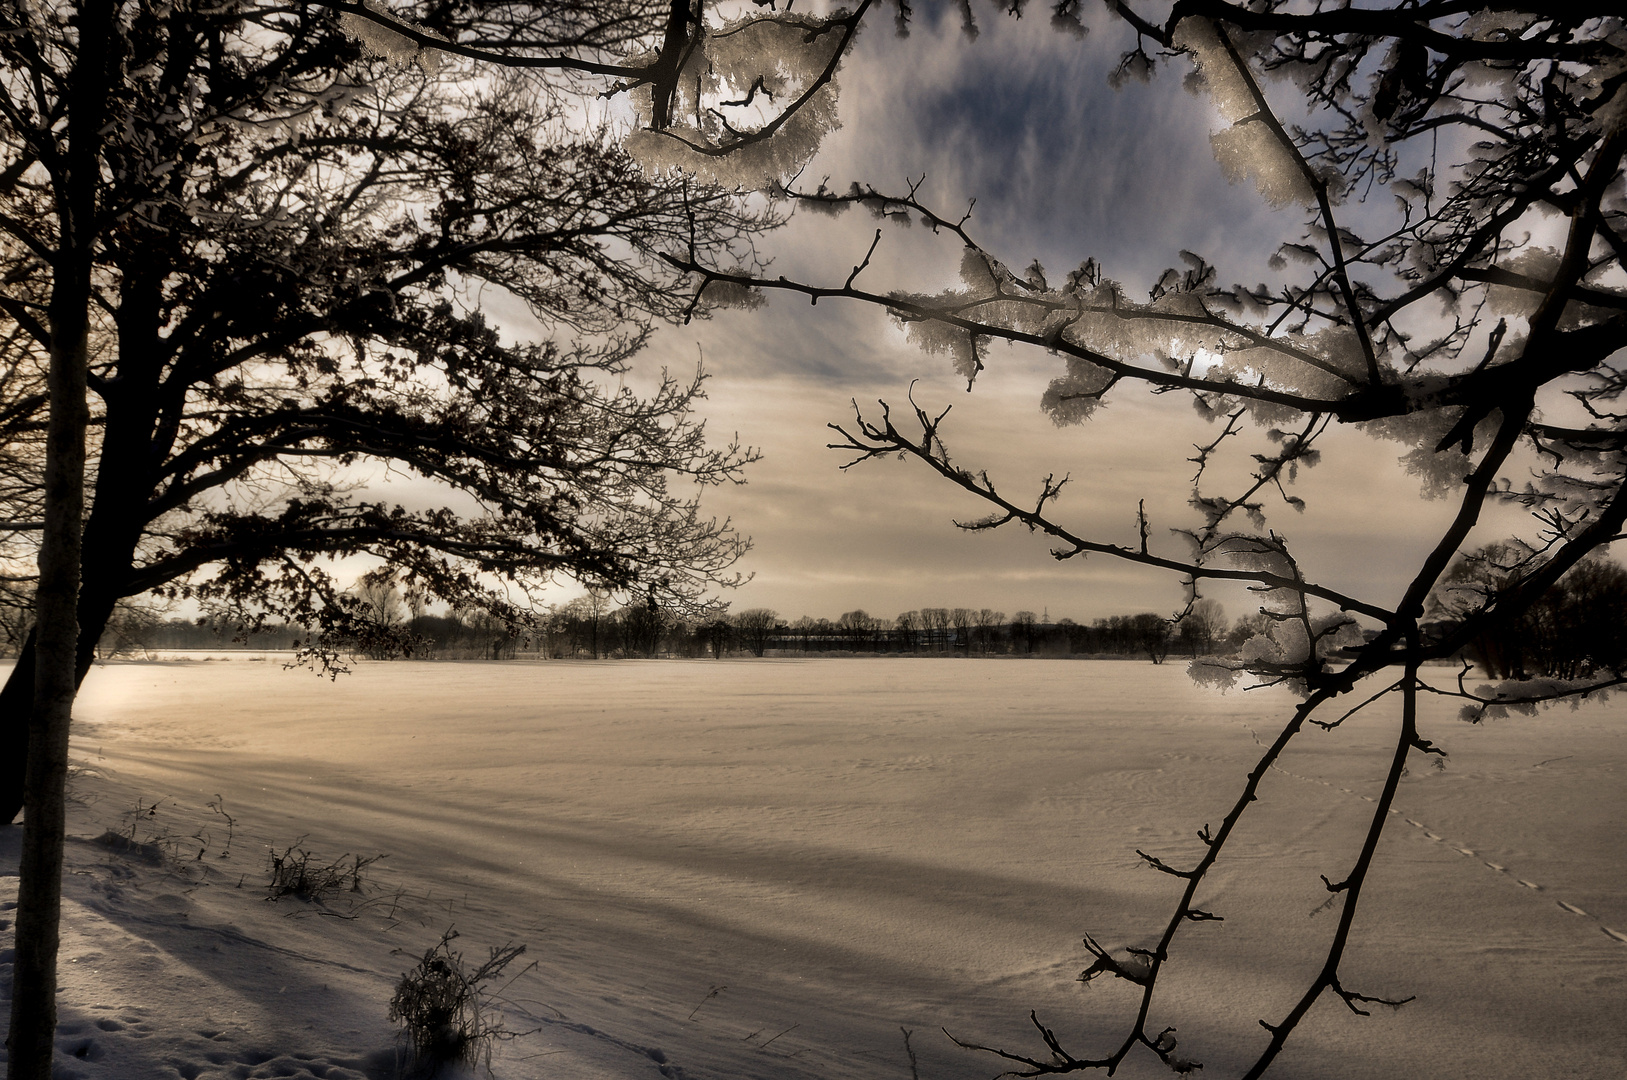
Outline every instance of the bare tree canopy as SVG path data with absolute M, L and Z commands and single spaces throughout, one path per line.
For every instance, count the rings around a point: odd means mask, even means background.
M 999 342 L 1057 357 L 1059 370 L 1041 405 L 1057 425 L 1083 423 L 1111 399 L 1141 390 L 1190 404 L 1215 423 L 1214 439 L 1196 448 L 1189 521 L 1155 523 L 1138 510 L 1139 543 L 1107 540 L 1093 517 L 1075 524 L 1058 504 L 1069 478 L 1052 473 L 1030 494 L 1007 491 L 951 452 L 949 408 L 916 399 L 833 425 L 852 462 L 904 457 L 984 501 L 989 513 L 964 529 L 1020 527 L 1051 537 L 1057 559 L 1103 556 L 1176 574 L 1187 586 L 1186 619 L 1212 582 L 1248 586 L 1264 616 L 1235 661 L 1199 660 L 1194 675 L 1224 685 L 1242 678 L 1294 687 L 1302 698 L 1219 827 L 1202 831 L 1207 853 L 1189 867 L 1143 858 L 1183 883 L 1182 896 L 1155 947 L 1123 956 L 1101 951 L 1086 978 L 1108 974 L 1142 987 L 1144 1004 L 1124 1039 L 1096 1054 L 1076 1055 L 1042 1026 L 1043 1054 L 999 1053 L 1022 1075 L 1115 1068 L 1138 1047 L 1180 1072 L 1198 1067 L 1169 1031 L 1148 1030 L 1148 1010 L 1173 941 L 1187 925 L 1217 918 L 1192 900 L 1254 796 L 1259 779 L 1306 724 L 1338 724 L 1337 702 L 1379 678 L 1380 699 L 1400 698 L 1392 764 L 1355 864 L 1327 889 L 1342 904 L 1324 963 L 1286 1015 L 1260 1020 L 1269 1036 L 1248 1076 L 1264 1073 L 1313 1004 L 1327 992 L 1357 1012 L 1380 1000 L 1343 985 L 1339 967 L 1377 841 L 1409 754 L 1442 752 L 1416 728 L 1416 696 L 1427 692 L 1462 698 L 1467 716 L 1597 693 L 1624 680 L 1619 659 L 1583 664 L 1567 677 L 1485 686 L 1432 681 L 1422 667 L 1533 613 L 1566 574 L 1620 538 L 1627 513 L 1623 347 L 1627 345 L 1627 26 L 1618 5 L 1316 4 L 1279 0 L 1161 4 L 1110 1 L 1106 13 L 1130 24 L 1136 43 L 1103 78 L 1124 86 L 1169 68 L 1211 101 L 1218 121 L 1210 144 L 1223 172 L 1299 222 L 1280 239 L 1271 283 L 1227 284 L 1213 254 L 1183 251 L 1145 297 L 1133 295 L 1112 277 L 1104 253 L 1085 252 L 1065 275 L 980 243 L 972 216 L 928 205 L 913 187 L 888 191 L 866 182 L 804 184 L 794 176 L 800 150 L 770 188 L 800 207 L 834 214 L 855 206 L 897 223 L 921 222 L 958 249 L 960 285 L 934 294 L 869 284 L 882 229 L 843 279 L 807 282 L 736 271 L 695 250 L 673 264 L 694 276 L 697 298 L 727 288 L 884 307 L 925 351 L 946 356 L 969 386 L 999 362 L 990 347 Z M 1455 507 L 1395 596 L 1358 596 L 1306 576 L 1282 524 L 1318 496 L 1314 468 L 1343 428 L 1395 444 L 1427 496 Z M 1487 509 L 1499 504 L 1531 512 L 1495 582 L 1437 636 L 1420 628 L 1452 565 L 1485 539 L 1472 534 Z M 715 157 L 747 138 L 717 102 L 688 131 L 668 131 L 654 112 L 636 146 L 647 159 L 712 175 L 706 165 L 645 149 L 682 141 L 693 158 Z M 809 48 L 790 70 L 819 71 L 827 41 L 868 14 L 864 5 L 828 19 L 762 12 L 754 22 L 804 26 Z M 738 98 L 779 53 L 717 69 Z M 1062 29 L 1075 30 L 1086 6 L 1065 0 L 1048 8 Z
M 701 513 L 690 486 L 739 481 L 748 450 L 708 447 L 690 412 L 702 379 L 667 375 L 641 397 L 621 380 L 654 321 L 688 309 L 658 251 L 722 245 L 750 262 L 752 237 L 774 219 L 741 209 L 734 196 L 678 178 L 646 179 L 601 132 L 572 136 L 557 108 L 512 77 L 471 84 L 449 65 L 400 68 L 366 56 L 321 6 L 177 6 L 165 18 L 118 12 L 118 120 L 98 149 L 104 179 L 94 194 L 90 387 L 97 434 L 80 608 L 81 670 L 116 599 L 154 589 L 330 630 L 353 617 L 352 606 L 317 558 L 369 552 L 398 569 L 404 583 L 446 601 L 519 617 L 526 591 L 561 572 L 607 586 L 688 599 L 727 574 L 744 541 Z M 52 339 L 40 299 L 53 291 L 64 155 L 53 127 L 77 41 L 68 10 L 20 8 L 4 46 L 4 222 L 13 263 L 3 309 L 14 354 L 7 413 L 37 426 L 44 399 L 27 379 Z M 372 462 L 421 479 L 433 502 L 403 506 L 357 490 L 350 479 Z M 518 341 L 489 324 L 474 303 L 479 295 L 507 295 L 536 321 L 538 341 Z M 6 482 L 37 493 L 38 459 L 20 461 Z M 5 699 L 11 731 L 19 730 L 17 687 Z M 521 594 L 494 594 L 497 575 Z
M 742 611 L 733 615 L 732 620 L 736 632 L 755 656 L 762 657 L 770 640 L 780 625 L 779 614 L 773 610 L 762 608 L 754 608 Z
M 365 53 L 330 5 L 270 2 L 149 4 L 138 0 L 0 3 L 0 234 L 4 235 L 0 339 L 24 361 L 7 367 L 0 418 L 9 433 L 42 431 L 46 401 L 30 372 L 50 371 L 49 449 L 43 462 L 9 445 L 22 487 L 44 491 L 36 628 L 0 694 L 0 819 L 11 821 L 29 798 L 10 1065 L 14 1077 L 49 1075 L 68 709 L 118 600 L 153 589 L 334 634 L 366 608 L 339 589 L 321 559 L 369 553 L 396 568 L 407 588 L 518 620 L 536 587 L 560 573 L 606 587 L 691 599 L 728 576 L 746 541 L 700 512 L 694 488 L 740 480 L 751 451 L 709 447 L 691 412 L 702 378 L 663 375 L 642 395 L 623 380 L 653 321 L 689 311 L 662 250 L 730 250 L 753 266 L 752 237 L 774 220 L 727 193 L 677 176 L 646 178 L 602 130 L 583 130 L 545 88 L 500 76 L 472 79 L 452 63 L 393 64 Z M 624 30 L 570 30 L 568 23 L 625 16 L 570 7 L 549 16 L 573 47 L 615 48 Z M 501 295 L 532 324 L 518 341 L 487 322 L 478 304 Z M 434 495 L 396 502 L 357 487 L 391 469 Z M 87 423 L 96 434 L 87 481 Z

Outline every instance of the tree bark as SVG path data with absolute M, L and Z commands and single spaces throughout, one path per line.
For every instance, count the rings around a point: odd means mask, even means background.
M 29 733 L 36 683 L 37 650 L 35 628 L 30 628 L 13 669 L 0 691 L 0 824 L 14 823 L 23 811 L 30 740 Z M 86 676 L 95 658 L 95 649 L 120 595 L 101 595 L 85 588 L 82 559 L 80 601 L 76 620 L 79 631 L 74 677 L 76 692 Z M 95 555 L 95 546 L 89 542 L 91 530 L 87 525 L 85 549 Z
M 54 290 L 50 363 L 51 405 L 45 475 L 46 507 L 37 588 L 33 708 L 29 719 L 24 808 L 25 822 L 20 871 L 12 1009 L 8 1042 L 10 1080 L 50 1080 L 56 1020 L 57 958 L 60 941 L 61 880 L 65 833 L 65 795 L 70 719 L 76 688 L 78 629 L 77 614 L 84 499 L 88 307 L 75 294 L 89 301 L 88 258 L 82 281 L 60 282 Z
M 36 663 L 35 632 L 31 625 L 26 636 L 15 665 L 0 690 L 0 820 L 8 824 L 15 822 L 22 811 L 27 766 L 28 730 L 34 696 L 34 667 Z
M 70 101 L 67 149 L 53 178 L 57 193 L 58 241 L 48 313 L 50 334 L 49 375 L 50 412 L 44 481 L 45 508 L 36 603 L 34 689 L 26 770 L 24 838 L 20 866 L 8 1062 L 9 1080 L 50 1080 L 57 1015 L 56 1001 L 65 829 L 65 789 L 70 720 L 77 682 L 79 588 L 84 517 L 84 485 L 92 257 L 96 234 L 101 130 L 107 113 L 115 0 L 90 0 L 80 9 L 79 44 Z

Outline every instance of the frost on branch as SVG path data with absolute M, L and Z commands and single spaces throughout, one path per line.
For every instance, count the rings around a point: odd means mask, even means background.
M 1536 4 L 1524 11 L 1442 14 L 1450 5 L 1249 0 L 1167 5 L 1109 0 L 1138 38 L 1110 77 L 1118 85 L 1148 76 L 1159 51 L 1185 51 L 1196 67 L 1188 87 L 1211 94 L 1219 117 L 1210 147 L 1230 181 L 1251 180 L 1280 213 L 1269 281 L 1224 289 L 1213 267 L 1194 255 L 1132 299 L 1089 260 L 1057 287 L 1037 264 L 1021 274 L 977 246 L 960 223 L 920 213 L 934 233 L 946 227 L 965 243 L 957 287 L 933 297 L 768 280 L 762 285 L 886 305 L 920 347 L 949 355 L 968 379 L 982 367 L 982 345 L 1000 339 L 1061 361 L 1041 405 L 1055 424 L 1083 421 L 1123 384 L 1191 403 L 1224 430 L 1196 452 L 1190 553 L 1171 557 L 1138 513 L 1139 542 L 1111 542 L 1087 512 L 1073 525 L 1053 505 L 1059 486 L 1048 475 L 1036 500 L 1016 503 L 974 469 L 949 462 L 937 416 L 916 407 L 921 436 L 871 424 L 839 446 L 871 459 L 910 457 L 992 506 L 978 530 L 1014 524 L 1047 534 L 1057 560 L 1099 555 L 1181 575 L 1192 604 L 1212 584 L 1246 590 L 1256 603 L 1234 655 L 1195 662 L 1192 677 L 1222 687 L 1242 679 L 1297 691 L 1304 700 L 1268 745 L 1220 829 L 1199 832 L 1209 852 L 1187 871 L 1143 859 L 1189 884 L 1154 953 L 1119 960 L 1099 951 L 1085 978 L 1107 974 L 1140 986 L 1142 1007 L 1121 1048 L 1097 1061 L 1074 1057 L 1034 1018 L 1049 1057 L 996 1052 L 1027 1077 L 1102 1068 L 1109 1074 L 1137 1047 L 1182 1070 L 1172 1033 L 1145 1026 L 1170 941 L 1199 915 L 1191 898 L 1270 768 L 1308 725 L 1332 727 L 1391 693 L 1402 700 L 1395 756 L 1361 856 L 1338 887 L 1344 898 L 1341 929 L 1299 1002 L 1274 1024 L 1250 1076 L 1263 1074 L 1321 995 L 1331 992 L 1358 1014 L 1374 999 L 1342 989 L 1338 970 L 1357 900 L 1409 753 L 1432 748 L 1417 732 L 1417 701 L 1426 664 L 1476 649 L 1486 661 L 1503 637 L 1533 638 L 1513 617 L 1547 615 L 1529 587 L 1448 620 L 1423 617 L 1431 592 L 1497 500 L 1531 508 L 1537 521 L 1529 547 L 1569 561 L 1626 536 L 1627 378 L 1618 360 L 1627 348 L 1627 204 L 1621 176 L 1627 153 L 1627 23 L 1607 4 L 1574 21 Z M 1455 514 L 1413 513 L 1404 547 L 1420 557 L 1384 561 L 1385 595 L 1370 600 L 1306 578 L 1263 516 L 1270 488 L 1293 510 L 1305 504 L 1283 486 L 1334 444 L 1323 433 L 1350 429 L 1390 441 L 1427 496 L 1454 499 Z M 1548 678 L 1457 695 L 1493 715 L 1584 692 Z M 1312 715 L 1389 673 L 1384 689 L 1333 720 Z M 882 203 L 856 188 L 851 202 L 920 212 L 913 185 L 907 197 Z M 1359 493 L 1327 483 L 1323 492 L 1356 508 Z
M 811 159 L 825 135 L 839 127 L 834 88 L 827 85 L 769 137 L 739 146 L 722 155 L 710 155 L 695 148 L 707 145 L 709 130 L 675 122 L 665 131 L 640 130 L 625 138 L 623 147 L 651 176 L 677 170 L 705 182 L 727 187 L 762 188 L 796 173 Z
M 825 135 L 839 127 L 836 80 L 825 77 L 839 50 L 852 39 L 820 18 L 783 13 L 770 17 L 749 16 L 703 32 L 680 72 L 671 105 L 671 121 L 663 131 L 646 127 L 629 135 L 622 144 L 649 174 L 662 174 L 675 170 L 724 187 L 767 188 L 797 173 L 811 159 Z M 643 124 L 650 125 L 655 115 L 653 91 L 647 83 L 628 95 Z
M 702 297 L 706 303 L 715 307 L 750 310 L 762 307 L 766 300 L 761 290 L 730 281 L 719 279 L 712 279 L 705 286 L 702 292 Z M 729 272 L 737 274 L 744 272 L 738 269 Z
M 1210 377 L 1229 377 L 1238 382 L 1251 383 L 1262 379 L 1270 386 L 1298 391 L 1314 397 L 1334 398 L 1358 385 L 1365 372 L 1365 360 L 1358 340 L 1347 327 L 1327 327 L 1313 334 L 1282 334 L 1268 345 L 1254 344 L 1228 347 L 1223 339 L 1218 343 L 1222 358 L 1209 368 Z
M 1426 499 L 1434 500 L 1453 496 L 1461 490 L 1464 479 L 1473 470 L 1473 462 L 1458 444 L 1437 450 L 1440 442 L 1452 429 L 1462 412 L 1455 410 L 1425 411 L 1368 422 L 1359 426 L 1370 435 L 1412 445 L 1399 459 L 1408 473 L 1420 479 L 1420 494 Z M 1494 419 L 1479 424 L 1474 434 L 1475 445 L 1484 445 L 1489 438 Z
M 1113 372 L 1081 358 L 1069 358 L 1067 362 L 1067 374 L 1051 382 L 1042 397 L 1041 408 L 1059 428 L 1087 420 L 1104 402 L 1102 397 L 1115 381 Z
M 979 354 L 978 344 L 970 332 L 949 323 L 931 319 L 906 320 L 904 324 L 907 341 L 930 354 L 949 356 L 956 374 L 972 382 L 983 367 Z
M 1311 202 L 1315 196 L 1296 157 L 1282 141 L 1280 136 L 1258 117 L 1258 105 L 1251 87 L 1222 41 L 1213 22 L 1207 19 L 1191 18 L 1181 21 L 1172 43 L 1192 55 L 1196 78 L 1188 82 L 1188 88 L 1204 88 L 1229 126 L 1211 135 L 1211 147 L 1224 175 L 1232 184 L 1252 176 L 1262 196 L 1275 207 Z
M 1584 701 L 1602 702 L 1610 699 L 1615 687 L 1601 685 L 1599 679 L 1526 678 L 1481 685 L 1469 696 L 1477 703 L 1464 706 L 1460 713 L 1460 719 L 1476 724 L 1485 719 L 1504 719 L 1511 714 L 1534 716 L 1542 708 L 1559 701 L 1567 701 L 1573 711 L 1579 709 Z
M 1234 687 L 1243 671 L 1242 666 L 1225 660 L 1208 657 L 1200 657 L 1192 660 L 1188 666 L 1187 675 L 1195 684 L 1211 687 L 1223 693 Z
M 1513 257 L 1499 263 L 1499 268 L 1529 279 L 1543 288 L 1537 289 L 1521 288 L 1511 284 L 1494 284 L 1487 290 L 1486 301 L 1488 310 L 1495 314 L 1526 317 L 1533 313 L 1543 299 L 1544 291 L 1551 283 L 1558 269 L 1560 260 L 1559 253 L 1550 248 L 1529 245 Z
M 415 40 L 390 28 L 385 22 L 402 23 L 378 0 L 363 5 L 380 16 L 376 21 L 347 11 L 340 14 L 339 23 L 344 32 L 359 41 L 366 52 L 399 65 L 415 62 L 428 74 L 433 74 L 439 69 L 441 54 L 431 49 L 422 48 Z M 415 32 L 436 36 L 431 32 L 412 26 Z
M 1174 47 L 1187 51 L 1194 64 L 1194 78 L 1187 81 L 1187 89 L 1205 91 L 1221 115 L 1228 123 L 1235 123 L 1254 112 L 1257 107 L 1251 89 L 1222 43 L 1212 20 L 1205 18 L 1189 18 L 1181 22 L 1173 38 Z
M 1227 181 L 1233 184 L 1252 177 L 1260 194 L 1274 207 L 1308 203 L 1314 199 L 1314 194 L 1294 155 L 1265 123 L 1255 120 L 1245 120 L 1211 135 L 1211 149 Z

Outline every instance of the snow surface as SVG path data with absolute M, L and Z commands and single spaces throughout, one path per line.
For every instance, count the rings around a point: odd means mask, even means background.
M 496 1046 L 491 1068 L 499 1078 L 909 1078 L 901 1026 L 910 1029 L 922 1080 L 993 1077 L 997 1059 L 958 1048 L 939 1031 L 1040 1056 L 1030 1008 L 1078 1055 L 1107 1053 L 1123 1035 L 1137 999 L 1124 982 L 1078 983 L 1085 931 L 1110 948 L 1149 945 L 1167 917 L 1179 882 L 1140 865 L 1137 846 L 1178 865 L 1196 857 L 1198 828 L 1219 821 L 1289 700 L 1273 690 L 1218 696 L 1194 686 L 1179 667 L 1126 662 L 913 659 L 364 664 L 335 683 L 236 654 L 230 660 L 107 664 L 92 671 L 79 698 L 64 940 L 60 1076 L 86 1080 L 287 1076 L 345 1080 L 393 1075 L 397 1034 L 385 1014 L 396 979 L 452 925 L 467 959 L 514 940 L 536 964 L 505 989 L 507 1026 L 532 1033 Z M 1627 864 L 1622 860 L 1624 708 L 1594 705 L 1468 727 L 1449 701 L 1429 701 L 1423 734 L 1451 751 L 1443 771 L 1415 754 L 1366 894 L 1341 977 L 1349 990 L 1418 1000 L 1363 1019 L 1324 999 L 1270 1074 L 1282 1078 L 1505 1077 L 1619 1078 L 1627 1073 Z M 1172 1026 L 1209 1077 L 1238 1074 L 1314 972 L 1336 916 L 1318 875 L 1345 876 L 1379 789 L 1397 706 L 1386 703 L 1331 733 L 1305 732 L 1272 775 L 1197 903 L 1227 919 L 1184 928 L 1150 1027 Z M 266 900 L 266 852 L 297 844 L 321 857 L 388 854 L 363 872 L 366 892 L 334 894 L 324 905 Z M 19 828 L 0 830 L 0 902 L 14 906 Z M 93 841 L 108 829 L 167 853 L 161 861 Z M 1170 1076 L 1154 1058 L 1137 1054 L 1119 1076 Z

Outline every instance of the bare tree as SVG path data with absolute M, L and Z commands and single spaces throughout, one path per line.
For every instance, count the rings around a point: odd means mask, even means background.
M 1012 617 L 1011 630 L 1014 645 L 1020 642 L 1023 653 L 1030 653 L 1034 651 L 1035 632 L 1039 617 L 1033 611 L 1019 611 Z
M 763 608 L 746 609 L 734 615 L 732 620 L 737 636 L 756 657 L 763 656 L 769 641 L 780 626 L 779 613 Z
M 838 619 L 836 625 L 839 631 L 847 640 L 848 648 L 857 651 L 872 638 L 876 625 L 876 620 L 862 609 L 843 613 Z
M 901 649 L 907 652 L 916 652 L 918 641 L 918 634 L 921 628 L 921 617 L 919 611 L 911 610 L 899 614 L 894 620 L 894 626 L 897 634 Z
M 950 619 L 950 611 L 944 608 L 922 608 L 921 615 L 923 630 L 929 650 L 940 651 L 947 648 Z
M 1591 555 L 1576 564 L 1517 617 L 1483 629 L 1466 646 L 1490 677 L 1502 679 L 1536 677 L 1572 680 L 1627 668 L 1627 632 L 1622 615 L 1627 609 L 1627 569 L 1609 559 Z M 1509 590 L 1517 587 L 1533 552 L 1522 544 L 1494 543 L 1464 554 L 1443 578 L 1442 587 L 1432 599 L 1428 614 L 1441 621 L 1433 629 L 1446 632 L 1477 611 L 1497 606 Z
M 974 615 L 976 635 L 981 649 L 985 654 L 992 651 L 995 639 L 1005 621 L 1005 613 L 987 608 L 980 608 Z
M 401 591 L 390 570 L 368 572 L 359 577 L 352 591 L 361 604 L 367 618 L 382 625 L 393 626 L 405 623 L 408 616 L 408 608 Z
M 812 639 L 819 626 L 819 622 L 812 617 L 804 615 L 791 624 L 790 629 L 797 637 L 804 653 L 810 651 Z
M 948 454 L 944 411 L 913 403 L 897 424 L 889 407 L 837 427 L 839 444 L 860 459 L 903 457 L 988 503 L 977 530 L 1015 525 L 1050 536 L 1061 560 L 1094 554 L 1172 573 L 1196 596 L 1200 582 L 1228 579 L 1256 590 L 1267 625 L 1243 659 L 1202 662 L 1197 673 L 1220 682 L 1243 675 L 1294 688 L 1302 697 L 1193 865 L 1147 864 L 1181 881 L 1181 895 L 1153 950 L 1118 957 L 1102 949 L 1087 975 L 1128 979 L 1144 998 L 1124 1037 L 1098 1054 L 1074 1055 L 1042 1026 L 1042 1056 L 996 1051 L 1026 1074 L 1115 1069 L 1136 1050 L 1186 1072 L 1197 1063 L 1145 1020 L 1176 936 L 1213 919 L 1192 901 L 1253 798 L 1259 779 L 1308 722 L 1368 676 L 1389 672 L 1402 703 L 1393 758 L 1355 864 L 1327 888 L 1341 904 L 1324 960 L 1287 1014 L 1262 1023 L 1270 1038 L 1248 1076 L 1266 1071 L 1316 1000 L 1330 993 L 1356 1012 L 1376 1000 L 1342 985 L 1339 966 L 1397 782 L 1411 752 L 1437 752 L 1416 728 L 1418 693 L 1460 694 L 1474 711 L 1552 699 L 1621 681 L 1611 669 L 1571 686 L 1497 686 L 1483 693 L 1428 683 L 1422 665 L 1527 612 L 1575 565 L 1622 534 L 1627 515 L 1627 372 L 1616 357 L 1627 343 L 1627 208 L 1621 186 L 1623 18 L 1614 5 L 1336 5 L 1108 0 L 1138 37 L 1110 76 L 1119 82 L 1177 64 L 1210 94 L 1227 122 L 1211 142 L 1230 176 L 1251 179 L 1271 203 L 1302 209 L 1305 228 L 1284 237 L 1279 280 L 1267 287 L 1224 286 L 1213 263 L 1192 252 L 1136 299 L 1092 257 L 1056 281 L 1036 262 L 1022 275 L 976 240 L 967 215 L 943 215 L 908 191 L 779 188 L 834 123 L 837 68 L 874 1 L 824 14 L 771 10 L 733 19 L 694 3 L 633 7 L 624 21 L 593 5 L 427 5 L 394 16 L 345 1 L 332 5 L 382 53 L 411 54 L 425 48 L 552 73 L 551 93 L 578 77 L 632 97 L 640 126 L 627 145 L 649 166 L 762 185 L 778 196 L 832 211 L 860 204 L 886 218 L 920 220 L 958 246 L 963 285 L 931 296 L 860 284 L 868 258 L 828 285 L 765 277 L 725 247 L 688 240 L 655 256 L 693 279 L 692 305 L 774 289 L 881 306 L 972 382 L 998 340 L 1056 355 L 1063 367 L 1042 403 L 1057 423 L 1083 422 L 1110 396 L 1139 387 L 1190 399 L 1220 430 L 1197 454 L 1191 518 L 1168 545 L 1137 508 L 1138 543 L 1124 544 L 1061 517 L 1056 499 L 1068 481 L 1049 474 L 1029 496 L 1014 498 Z M 59 165 L 49 306 L 8 312 L 49 331 L 52 408 L 39 594 L 37 724 L 29 771 L 54 776 L 72 694 L 85 393 L 94 258 L 112 248 L 91 230 L 101 175 L 125 176 L 136 154 L 99 163 L 111 109 L 130 107 L 113 89 L 117 4 L 87 0 L 69 17 L 51 4 L 48 49 L 13 31 L 4 37 L 11 72 L 27 72 L 41 55 L 69 61 L 35 79 L 11 78 L 13 97 L 47 85 L 70 107 L 12 106 L 4 120 L 32 140 L 3 174 Z M 1354 426 L 1404 445 L 1408 463 L 1457 508 L 1394 600 L 1357 597 L 1314 579 L 1268 520 L 1304 504 L 1289 488 L 1322 454 L 1330 428 Z M 1424 639 L 1418 623 L 1485 506 L 1499 499 L 1532 509 L 1531 557 L 1499 592 L 1440 639 Z M 1247 478 L 1234 486 L 1214 466 L 1236 450 Z M 36 969 L 19 915 L 18 980 Z M 1053 17 L 1076 28 L 1079 4 L 1058 0 Z M 1567 396 L 1580 410 L 1574 423 L 1548 419 Z M 7 17 L 37 18 L 37 5 L 15 4 Z
M 1172 620 L 1150 612 L 1125 617 L 1124 623 L 1129 640 L 1137 651 L 1144 652 L 1154 665 L 1161 664 L 1167 658 L 1174 633 Z
M 1199 598 L 1194 601 L 1185 612 L 1178 616 L 1176 622 L 1178 635 L 1194 657 L 1214 652 L 1215 643 L 1226 636 L 1227 624 L 1223 605 L 1211 598 Z
M 972 609 L 961 607 L 957 607 L 949 610 L 949 623 L 953 631 L 956 645 L 970 656 L 972 641 L 972 630 L 975 620 L 975 615 Z
M 427 56 L 410 68 L 368 59 L 340 25 L 341 13 L 383 43 L 411 41 L 360 4 L 149 4 L 132 0 L 0 3 L 0 232 L 5 238 L 0 340 L 21 339 L 45 359 L 45 393 L 0 394 L 0 426 L 44 436 L 42 454 L 19 461 L 40 513 L 25 526 L 39 543 L 34 626 L 0 696 L 0 821 L 27 805 L 9 1067 L 12 1077 L 44 1080 L 50 1068 L 67 722 L 74 693 L 115 604 L 150 590 L 185 589 L 253 623 L 268 616 L 343 638 L 354 613 L 313 556 L 370 553 L 450 603 L 481 603 L 513 626 L 528 608 L 490 585 L 490 574 L 513 576 L 519 593 L 560 572 L 619 589 L 657 589 L 694 599 L 741 552 L 740 539 L 666 487 L 673 473 L 709 483 L 736 479 L 750 452 L 708 450 L 688 414 L 701 382 L 667 377 L 647 400 L 614 383 L 656 319 L 699 310 L 676 291 L 654 248 L 703 244 L 765 223 L 729 193 L 680 177 L 643 177 L 602 133 L 571 138 L 560 98 L 570 81 L 540 85 L 498 75 L 473 80 Z M 445 53 L 462 37 L 559 45 L 541 67 L 618 79 L 667 111 L 690 42 L 688 5 L 584 3 L 491 14 L 494 5 L 446 5 L 424 13 Z M 361 458 L 383 459 L 465 493 L 478 511 L 406 510 L 350 497 L 333 470 Z M 560 338 L 512 347 L 456 294 L 463 288 L 503 288 Z M 310 657 L 335 664 L 333 647 L 318 642 Z
M 721 660 L 724 656 L 728 646 L 735 636 L 734 628 L 720 612 L 704 622 L 696 628 L 696 632 L 712 649 L 714 658 Z
M 658 320 L 697 312 L 656 248 L 722 242 L 750 261 L 751 236 L 773 217 L 742 210 L 737 197 L 680 177 L 644 178 L 605 137 L 566 137 L 559 106 L 541 89 L 500 73 L 473 92 L 456 66 L 399 68 L 361 57 L 328 8 L 260 3 L 186 7 L 135 32 L 131 2 L 17 6 L 0 44 L 0 176 L 56 179 L 0 184 L 7 289 L 0 303 L 0 338 L 20 358 L 0 392 L 0 431 L 40 439 L 45 398 L 29 380 L 86 325 L 71 362 L 86 367 L 94 493 L 78 535 L 85 581 L 75 590 L 78 680 L 114 603 L 148 591 L 182 592 L 241 618 L 310 625 L 318 664 L 334 660 L 319 636 L 345 637 L 353 613 L 332 575 L 303 556 L 373 554 L 446 604 L 478 604 L 519 625 L 538 586 L 561 574 L 613 589 L 697 599 L 742 551 L 741 539 L 668 486 L 675 475 L 710 483 L 739 480 L 750 451 L 708 448 L 690 413 L 701 379 L 664 377 L 646 398 L 616 384 Z M 28 639 L 0 697 L 0 818 L 19 808 L 36 656 Z M 412 512 L 352 492 L 335 471 L 360 458 L 387 463 L 458 492 L 469 512 L 433 507 Z M 0 492 L 26 514 L 0 540 L 34 550 L 43 462 L 22 440 L 7 444 L 15 467 Z M 541 342 L 505 343 L 458 289 L 499 289 L 530 309 L 547 332 Z M 488 575 L 513 573 L 515 586 L 499 590 Z M 80 94 L 111 79 L 118 92 Z
M 624 606 L 614 614 L 614 623 L 621 640 L 624 656 L 642 655 L 647 658 L 654 658 L 661 649 L 663 637 L 672 625 L 672 619 L 653 594 Z
M 123 655 L 146 656 L 155 643 L 163 622 L 163 612 L 154 606 L 125 601 L 117 605 L 98 644 L 98 655 L 104 657 L 117 657 Z

